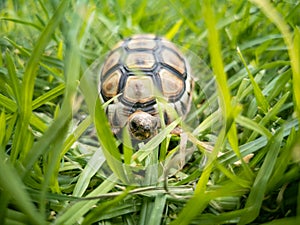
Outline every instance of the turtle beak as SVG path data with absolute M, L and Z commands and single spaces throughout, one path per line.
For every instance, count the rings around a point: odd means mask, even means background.
M 158 127 L 158 119 L 155 117 L 149 114 L 142 111 L 137 111 L 130 116 L 128 122 L 129 126 L 129 130 L 131 134 L 135 139 L 140 140 L 144 140 L 148 139 L 152 137 L 157 133 Z

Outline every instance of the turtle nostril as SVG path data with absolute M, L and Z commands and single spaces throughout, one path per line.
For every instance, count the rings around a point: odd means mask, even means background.
M 143 128 L 145 132 L 149 132 L 151 129 L 152 128 L 148 125 L 144 125 Z

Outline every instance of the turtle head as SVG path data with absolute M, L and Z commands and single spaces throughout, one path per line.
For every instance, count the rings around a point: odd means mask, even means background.
M 154 136 L 157 132 L 159 124 L 159 119 L 153 116 L 148 113 L 141 111 L 135 111 L 129 118 L 128 122 L 129 126 L 129 130 L 132 136 L 136 139 L 141 140 L 145 140 L 150 138 Z

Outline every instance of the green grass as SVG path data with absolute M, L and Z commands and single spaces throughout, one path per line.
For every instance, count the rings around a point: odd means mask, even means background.
M 0 1 L 0 224 L 144 224 L 296 224 L 300 217 L 300 135 L 299 131 L 300 109 L 300 42 L 299 21 L 300 1 L 209 1 L 182 1 L 178 0 L 150 1 L 107 1 L 32 1 Z M 123 155 L 118 148 L 120 143 L 112 134 L 101 103 L 97 97 L 96 79 L 105 55 L 116 43 L 126 37 L 140 33 L 152 33 L 166 37 L 181 47 L 191 61 L 196 83 L 193 95 L 194 108 L 187 121 L 177 120 L 162 129 L 160 134 L 144 145 L 136 152 L 130 147 L 130 143 L 123 148 Z M 185 131 L 181 138 L 168 134 L 177 124 L 181 124 Z M 192 157 L 182 167 L 184 151 L 193 152 Z

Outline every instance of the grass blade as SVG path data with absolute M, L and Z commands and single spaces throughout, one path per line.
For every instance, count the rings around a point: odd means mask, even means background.
M 235 116 L 239 113 L 241 109 L 232 103 L 230 91 L 227 84 L 227 75 L 226 75 L 222 58 L 221 49 L 218 31 L 216 27 L 216 20 L 214 17 L 214 12 L 211 5 L 211 1 L 207 0 L 209 1 L 204 1 L 203 8 L 203 14 L 208 31 L 208 38 L 209 48 L 213 70 L 215 75 L 217 86 L 218 95 L 220 100 L 220 107 L 222 111 L 223 115 L 224 123 L 228 130 L 228 139 L 234 151 L 240 159 L 241 157 L 240 152 L 238 146 L 237 129 L 236 131 Z
M 205 194 L 206 188 L 208 181 L 210 175 L 213 168 L 213 163 L 217 156 L 218 151 L 223 148 L 222 147 L 225 139 L 225 128 L 224 126 L 219 135 L 212 153 L 209 157 L 208 162 L 202 173 L 200 178 L 197 184 L 194 194 L 190 200 L 187 203 L 183 209 L 180 213 L 177 219 L 172 222 L 171 221 L 171 225 L 186 225 L 190 223 L 190 221 L 204 210 L 211 199 Z M 194 206 L 197 205 L 197 207 Z
M 273 135 L 266 127 L 248 118 L 241 115 L 240 115 L 236 118 L 236 122 L 240 124 L 242 126 L 249 129 L 254 131 L 270 139 Z
M 101 150 L 97 150 L 88 162 L 86 166 L 80 175 L 78 181 L 74 187 L 73 196 L 76 196 L 81 197 L 89 186 L 90 179 L 97 173 L 99 169 L 102 165 L 104 163 L 105 159 Z
M 16 73 L 16 69 L 11 55 L 7 50 L 6 55 L 6 57 L 8 72 L 9 75 L 11 80 L 11 87 L 13 90 L 14 96 L 17 103 L 17 105 L 19 105 L 21 101 L 20 91 L 21 89 L 20 81 L 19 80 Z
M 264 126 L 274 118 L 275 118 L 278 113 L 287 99 L 290 94 L 291 93 L 287 92 L 281 98 L 268 112 L 265 116 L 266 117 L 263 117 L 259 123 L 260 126 Z M 256 131 L 255 133 L 254 131 L 249 138 L 248 140 L 251 141 L 255 139 L 257 135 Z
M 197 184 L 194 196 L 190 199 L 179 215 L 177 219 L 171 223 L 173 225 L 178 224 L 182 225 L 189 224 L 192 219 L 198 214 L 202 212 L 208 204 L 209 200 L 205 194 L 206 186 L 211 172 L 213 167 L 213 162 L 216 158 L 218 153 L 222 148 L 226 135 L 226 131 L 228 128 L 230 138 L 232 146 L 236 148 L 237 144 L 236 129 L 230 129 L 231 127 L 235 127 L 233 120 L 232 113 L 231 96 L 227 85 L 227 78 L 225 73 L 220 48 L 221 50 L 219 39 L 218 32 L 216 28 L 216 23 L 213 10 L 209 0 L 204 2 L 202 12 L 205 20 L 208 31 L 208 38 L 210 54 L 212 62 L 213 69 L 216 77 L 217 87 L 218 93 L 220 97 L 220 106 L 222 110 L 224 121 L 226 121 L 219 135 L 213 151 L 209 158 L 208 163 L 203 172 Z M 236 154 L 240 154 L 239 153 L 238 149 L 234 149 L 237 150 Z M 198 207 L 194 207 L 197 203 Z M 227 128 L 226 125 L 230 125 Z
M 257 5 L 272 22 L 277 26 L 280 31 L 287 46 L 288 51 L 291 62 L 291 65 L 293 73 L 293 90 L 295 102 L 295 110 L 298 114 L 298 118 L 300 121 L 300 33 L 299 28 L 295 27 L 294 30 L 295 34 L 293 40 L 293 35 L 288 24 L 284 20 L 282 16 L 269 1 L 263 0 L 249 0 Z
M 0 1 L 0 65 L 0 152 L 3 156 L 0 161 L 2 174 L 0 182 L 0 224 L 38 224 L 31 219 L 36 215 L 41 218 L 41 223 L 56 224 L 171 224 L 228 224 L 249 223 L 262 224 L 274 219 L 270 224 L 295 224 L 300 215 L 299 176 L 299 91 L 300 38 L 299 19 L 300 1 L 243 0 L 245 1 L 219 1 L 213 0 L 191 1 L 120 0 L 114 1 L 97 1 L 75 0 L 51 1 L 16 0 L 12 1 Z M 121 93 L 103 104 L 99 99 L 99 75 L 106 52 L 122 39 L 134 34 L 148 33 L 168 38 L 181 47 L 186 58 L 190 62 L 195 84 L 192 94 L 194 104 L 185 121 L 177 121 L 171 124 L 164 124 L 165 101 L 177 101 L 159 96 L 157 109 L 161 123 L 160 134 L 145 143 L 131 140 L 129 131 L 124 133 L 121 140 L 114 137 L 106 120 L 106 106 L 120 99 L 127 77 L 120 79 L 117 92 Z M 150 77 L 162 68 L 171 69 L 166 63 L 167 56 L 158 42 L 146 41 L 145 51 L 161 62 L 147 68 Z M 134 43 L 128 38 L 128 46 L 117 50 L 122 55 L 109 72 L 120 69 L 131 77 L 130 67 L 119 65 L 128 62 L 125 52 L 131 55 L 134 50 Z M 67 5 L 60 20 L 53 17 L 62 4 Z M 184 132 L 179 136 L 169 134 L 173 127 L 179 125 Z M 261 180 L 264 189 L 262 194 L 254 190 Z M 162 88 L 159 76 L 154 76 L 154 84 Z M 274 139 L 281 129 L 283 134 L 282 142 Z M 127 196 L 124 192 L 128 185 L 134 187 Z M 274 148 L 274 141 L 280 144 L 279 153 L 275 156 L 278 147 Z M 20 191 L 10 185 L 19 186 Z M 209 64 L 213 71 L 203 64 Z M 263 175 L 269 176 L 265 182 Z
M 15 112 L 17 110 L 17 106 L 15 102 L 9 98 L 5 96 L 0 93 L 0 105 L 7 109 L 7 110 L 11 112 Z
M 25 70 L 23 77 L 22 89 L 20 106 L 19 110 L 20 114 L 20 119 L 18 122 L 16 133 L 16 137 L 14 140 L 14 145 L 13 145 L 11 161 L 14 162 L 21 152 L 23 160 L 28 153 L 30 146 L 24 146 L 25 142 L 31 134 L 28 130 L 28 127 L 32 111 L 32 100 L 36 74 L 36 70 L 42 55 L 45 47 L 52 37 L 53 32 L 54 32 L 64 15 L 64 13 L 68 7 L 69 3 L 69 0 L 66 0 L 61 2 L 61 3 L 57 10 L 43 31 L 40 35 L 40 37 L 35 46 L 27 64 Z
M 170 40 L 174 39 L 173 38 L 176 34 L 180 28 L 183 22 L 183 19 L 180 19 L 180 20 L 176 22 L 166 34 L 165 37 Z
M 181 118 L 178 118 L 170 124 L 165 128 L 157 135 L 153 138 L 146 144 L 139 149 L 133 156 L 133 160 L 137 160 L 136 159 L 141 162 L 142 161 L 150 154 L 151 154 L 153 150 L 159 146 L 159 145 L 172 130 L 178 125 L 181 120 Z
M 102 215 L 106 213 L 106 211 L 113 207 L 122 201 L 128 194 L 130 190 L 130 188 L 127 188 L 123 193 L 116 197 L 112 200 L 106 201 L 101 204 L 100 203 L 97 207 L 92 209 L 91 212 L 86 215 L 84 221 L 81 223 L 84 225 L 88 225 L 98 221 L 98 218 L 102 216 Z
M 291 63 L 293 74 L 293 90 L 295 101 L 295 107 L 298 114 L 299 122 L 300 120 L 300 31 L 299 27 L 296 27 L 295 30 L 294 40 L 293 42 L 292 49 L 289 49 L 290 53 Z
M 238 224 L 247 224 L 251 222 L 258 216 L 264 196 L 267 186 L 275 165 L 277 157 L 281 148 L 282 141 L 283 137 L 283 128 L 277 132 L 277 134 L 270 140 L 270 144 L 266 147 L 269 149 L 262 166 L 259 171 L 253 185 L 245 206 L 249 213 L 245 213 L 241 218 Z
M 5 133 L 6 127 L 6 115 L 4 111 L 1 111 L 0 118 L 0 132 L 1 130 L 0 135 L 0 148 L 1 152 L 3 147 L 4 149 L 5 143 L 4 144 L 5 139 L 6 131 Z
M 246 69 L 251 82 L 258 105 L 263 111 L 265 114 L 268 110 L 269 106 L 268 102 L 262 93 L 262 92 L 258 85 L 255 81 L 253 76 L 247 65 L 245 60 L 242 54 L 242 53 L 238 47 L 237 50 L 237 51 L 240 58 Z
M 146 220 L 149 221 L 145 224 L 150 225 L 154 225 L 161 224 L 161 223 L 163 216 L 163 210 L 165 209 L 166 203 L 166 195 L 158 195 L 155 199 L 155 201 L 150 215 L 150 219 Z
M 270 222 L 264 223 L 261 225 L 280 225 L 284 224 L 285 225 L 295 225 L 299 223 L 299 218 L 297 217 L 287 217 L 289 218 L 276 219 Z
M 38 30 L 42 30 L 43 28 L 34 23 L 33 23 L 19 19 L 13 18 L 7 18 L 4 17 L 0 18 L 0 20 L 10 21 L 12 22 L 21 24 L 33 27 L 37 29 Z
M 32 108 L 33 110 L 38 108 L 42 105 L 47 104 L 45 103 L 49 102 L 57 97 L 62 95 L 64 92 L 65 88 L 65 84 L 61 84 L 56 87 L 52 89 L 43 95 L 40 96 L 33 101 Z
M 71 225 L 75 224 L 78 220 L 92 208 L 94 207 L 94 206 L 98 201 L 98 199 L 94 199 L 96 200 L 93 200 L 77 202 L 64 211 L 61 215 L 58 215 L 58 217 L 54 224 L 57 225 Z M 102 194 L 104 194 L 108 192 L 114 187 L 115 183 L 113 181 L 117 179 L 114 176 L 107 179 L 103 182 L 94 190 L 88 195 L 85 197 L 96 197 Z
M 268 192 L 277 187 L 278 183 L 284 176 L 284 174 L 286 170 L 289 165 L 289 163 L 281 163 L 284 162 L 289 162 L 291 158 L 292 152 L 295 145 L 296 139 L 297 138 L 295 129 L 292 129 L 290 134 L 287 139 L 286 144 L 280 154 L 276 163 L 274 171 L 268 183 L 267 189 L 266 191 Z
M 113 135 L 106 117 L 106 115 L 102 106 L 100 103 L 100 99 L 98 99 L 96 103 L 94 119 L 99 141 L 100 141 L 101 145 L 103 149 L 103 152 L 108 163 L 113 172 L 117 175 L 116 176 L 126 183 L 126 177 L 123 170 L 121 158 L 121 155 L 117 147 L 115 139 Z
M 0 174 L 0 181 L 2 192 L 4 192 L 12 198 L 17 206 L 22 211 L 27 215 L 29 219 L 31 224 L 42 225 L 40 224 L 45 224 L 45 222 L 42 215 L 38 212 L 36 208 L 32 202 L 28 194 L 25 190 L 26 189 L 16 170 L 12 166 L 5 156 L 2 150 L 0 153 L 0 171 L 2 171 Z

